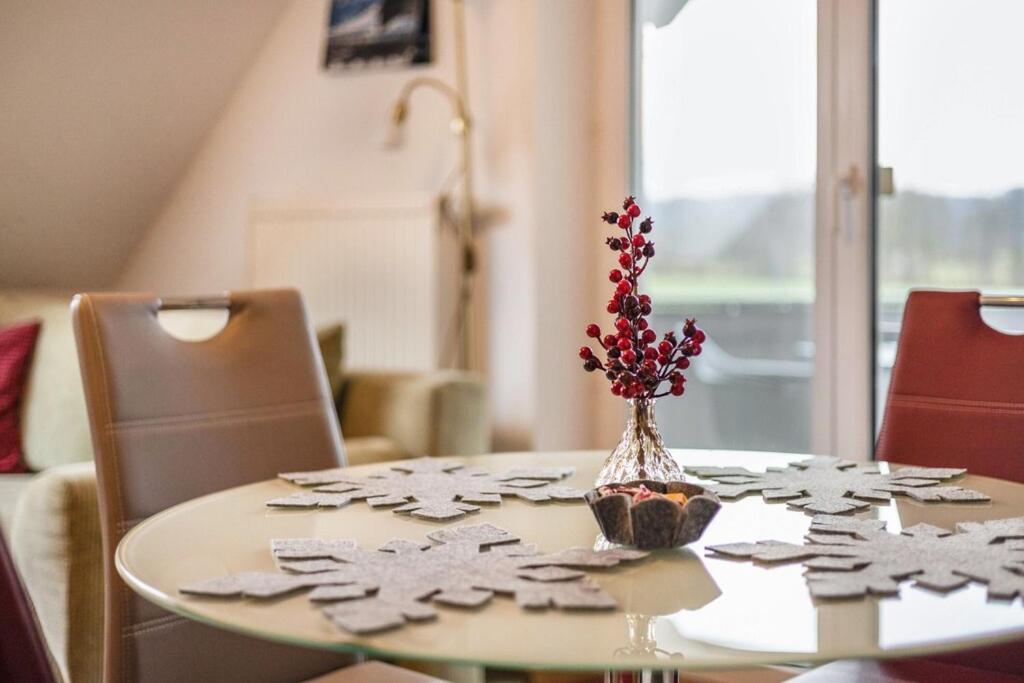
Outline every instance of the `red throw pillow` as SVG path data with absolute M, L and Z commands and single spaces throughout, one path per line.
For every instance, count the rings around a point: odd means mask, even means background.
M 0 329 L 0 473 L 15 473 L 27 471 L 22 456 L 19 415 L 21 402 L 27 379 L 30 362 L 40 328 L 39 321 L 18 324 Z

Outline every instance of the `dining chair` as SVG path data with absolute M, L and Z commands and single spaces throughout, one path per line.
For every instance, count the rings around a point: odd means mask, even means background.
M 977 292 L 916 291 L 911 292 L 906 303 L 884 416 L 876 450 L 876 459 L 916 465 L 968 468 L 972 473 L 1024 483 L 1024 337 L 993 330 L 979 315 L 982 305 L 1011 305 L 1016 298 L 983 297 Z
M 1003 333 L 989 326 L 981 317 L 982 306 L 1024 306 L 1024 299 L 1013 297 L 985 297 L 976 291 L 934 291 L 916 290 L 911 292 L 906 303 L 876 454 L 878 460 L 937 467 L 966 467 L 971 473 L 1024 483 L 1024 336 Z M 940 680 L 983 681 L 1019 680 L 1024 673 L 1024 642 L 969 650 L 956 654 L 890 662 L 834 662 L 794 679 L 800 683 L 823 681 L 916 681 Z
M 266 642 L 202 625 L 162 610 L 129 590 L 116 571 L 114 554 L 119 541 L 135 524 L 169 507 L 206 494 L 276 476 L 281 471 L 337 467 L 346 461 L 317 344 L 300 297 L 294 290 L 235 292 L 211 299 L 167 300 L 148 294 L 78 294 L 72 302 L 72 316 L 95 454 L 103 545 L 105 594 L 104 681 L 299 681 L 334 672 L 323 681 L 437 681 L 381 663 L 352 666 L 351 656 Z M 214 337 L 200 341 L 184 341 L 167 333 L 157 318 L 160 310 L 227 309 L 227 323 Z
M 40 683 L 54 683 L 56 679 L 30 600 L 20 579 L 2 532 L 0 532 L 0 616 L 0 681 L 36 681 Z

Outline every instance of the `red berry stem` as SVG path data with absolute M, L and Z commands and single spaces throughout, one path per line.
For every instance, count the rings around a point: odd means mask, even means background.
M 655 254 L 654 243 L 648 238 L 653 229 L 653 220 L 649 217 L 636 222 L 643 213 L 631 195 L 622 203 L 623 213 L 605 212 L 601 220 L 623 231 L 617 236 L 607 238 L 604 243 L 617 255 L 618 267 L 609 272 L 609 280 L 616 286 L 606 308 L 614 317 L 615 334 L 603 335 L 596 324 L 587 325 L 587 336 L 595 339 L 605 353 L 606 363 L 596 356 L 590 347 L 580 348 L 580 355 L 587 371 L 602 370 L 611 383 L 612 393 L 625 398 L 653 399 L 669 395 L 682 395 L 685 390 L 685 370 L 690 366 L 691 358 L 700 354 L 705 335 L 690 318 L 684 322 L 682 339 L 678 340 L 673 332 L 667 333 L 655 346 L 658 336 L 650 327 L 647 318 L 653 311 L 650 297 L 641 293 L 640 278 L 650 264 Z M 659 388 L 668 381 L 669 390 L 659 392 Z

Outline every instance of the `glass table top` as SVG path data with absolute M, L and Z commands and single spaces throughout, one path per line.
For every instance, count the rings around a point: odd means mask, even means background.
M 179 594 L 181 584 L 242 571 L 275 571 L 269 540 L 295 537 L 352 538 L 365 548 L 376 548 L 394 538 L 421 539 L 442 526 L 488 522 L 508 530 L 544 552 L 598 543 L 599 531 L 586 504 L 532 503 L 512 498 L 448 525 L 403 516 L 356 501 L 341 509 L 285 510 L 265 508 L 265 501 L 297 491 L 294 485 L 275 480 L 240 487 L 183 503 L 143 522 L 124 537 L 117 551 L 118 572 L 135 591 L 164 608 L 202 622 L 259 637 L 309 646 L 403 658 L 536 669 L 729 668 L 784 662 L 807 662 L 858 657 L 890 657 L 945 651 L 1024 637 L 1024 609 L 1020 601 L 989 601 L 984 586 L 973 584 L 944 595 L 904 584 L 898 596 L 821 602 L 810 598 L 800 563 L 768 566 L 705 556 L 704 545 L 772 539 L 800 544 L 812 516 L 754 495 L 725 503 L 700 542 L 610 569 L 588 571 L 589 576 L 618 601 L 619 609 L 607 612 L 525 611 L 504 595 L 475 610 L 438 605 L 439 618 L 368 636 L 357 636 L 337 630 L 302 592 L 269 601 L 215 599 Z M 920 503 L 900 498 L 856 515 L 887 520 L 890 533 L 923 522 L 950 529 L 957 522 L 1024 516 L 1024 485 L 969 475 L 956 483 L 989 494 L 990 503 Z M 588 489 L 606 454 L 594 451 L 500 454 L 453 459 L 494 471 L 521 467 L 570 465 L 577 471 L 566 483 Z M 757 470 L 808 457 L 802 455 L 729 451 L 673 450 L 676 457 L 686 465 L 742 466 Z M 391 463 L 351 468 L 355 474 L 388 468 Z

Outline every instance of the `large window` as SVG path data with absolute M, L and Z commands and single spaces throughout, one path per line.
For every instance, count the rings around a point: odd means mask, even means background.
M 634 183 L 644 209 L 657 217 L 659 251 L 647 282 L 655 301 L 656 327 L 680 326 L 685 316 L 694 315 L 710 336 L 690 375 L 686 399 L 659 404 L 659 425 L 670 446 L 809 451 L 814 343 L 812 317 L 815 294 L 814 206 L 816 141 L 816 0 L 638 0 L 635 4 L 635 88 Z
M 659 406 L 659 422 L 671 446 L 824 452 L 854 458 L 870 458 L 877 419 L 882 413 L 907 293 L 913 287 L 977 289 L 987 294 L 1024 294 L 1024 91 L 1018 84 L 1024 44 L 1017 35 L 1024 20 L 1024 2 L 1016 0 L 634 0 L 634 184 L 642 201 L 659 219 L 659 254 L 650 283 L 661 325 L 679 324 L 685 315 L 695 314 L 710 336 L 703 355 L 693 367 L 687 399 Z M 985 309 L 983 319 L 1005 331 L 1024 331 L 1024 309 Z
M 892 193 L 879 197 L 877 226 L 878 406 L 883 406 L 907 292 L 912 287 L 979 289 L 988 294 L 1024 293 L 1024 90 L 1020 86 L 1020 69 L 1024 61 L 1024 43 L 1020 39 L 1020 26 L 1024 25 L 1024 2 L 1012 0 L 878 0 L 878 162 L 893 171 Z M 1020 310 L 994 309 L 983 314 L 990 323 L 1006 330 L 1024 330 L 1024 315 Z

